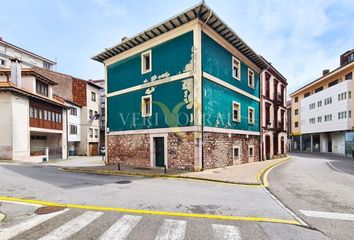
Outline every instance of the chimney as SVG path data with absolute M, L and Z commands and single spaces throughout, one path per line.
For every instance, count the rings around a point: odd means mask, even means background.
M 15 58 L 11 58 L 11 66 L 10 68 L 11 72 L 10 81 L 16 85 L 17 87 L 21 87 L 21 79 L 22 81 L 21 72 L 21 63 L 19 59 Z
M 127 40 L 129 38 L 125 36 L 120 40 L 123 42 Z
M 322 73 L 322 76 L 326 75 L 331 71 L 328 69 L 324 69 Z

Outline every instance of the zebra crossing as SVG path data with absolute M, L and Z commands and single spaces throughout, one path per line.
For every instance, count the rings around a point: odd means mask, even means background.
M 28 239 L 51 240 L 72 239 L 76 239 L 75 236 L 88 228 L 92 227 L 93 224 L 99 222 L 101 217 L 105 215 L 105 212 L 88 211 L 83 211 L 77 216 L 67 220 L 59 226 L 57 226 L 53 229 L 50 229 L 38 238 L 25 238 Z M 0 240 L 7 240 L 22 239 L 21 236 L 30 236 L 33 229 L 47 225 L 51 221 L 57 221 L 54 220 L 70 210 L 69 209 L 64 209 L 66 210 L 43 215 L 37 215 L 12 226 L 5 228 L 0 228 Z M 104 231 L 95 239 L 102 240 L 118 240 L 131 239 L 130 235 L 139 224 L 144 217 L 135 215 L 130 215 L 126 215 L 118 216 L 108 228 L 103 229 Z M 167 218 L 160 220 L 163 222 L 156 227 L 155 234 L 152 239 L 159 240 L 182 240 L 186 238 L 188 222 L 185 220 Z M 215 224 L 210 223 L 212 235 L 209 239 L 224 240 L 241 240 L 241 235 L 238 227 L 229 225 Z

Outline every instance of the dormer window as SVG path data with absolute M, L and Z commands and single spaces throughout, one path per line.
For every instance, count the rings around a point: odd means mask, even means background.
M 152 55 L 151 50 L 148 51 L 141 54 L 141 62 L 142 74 L 144 74 L 152 71 Z
M 37 80 L 36 83 L 36 93 L 44 96 L 48 97 L 48 84 L 42 82 Z

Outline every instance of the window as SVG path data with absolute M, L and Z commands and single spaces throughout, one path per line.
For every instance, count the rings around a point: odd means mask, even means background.
M 323 90 L 323 87 L 320 87 L 315 89 L 315 93 L 317 93 Z
M 318 101 L 317 104 L 318 107 L 321 107 L 322 105 L 322 101 Z
M 71 115 L 76 116 L 77 116 L 77 109 L 75 107 L 71 107 L 70 112 Z
M 250 69 L 248 69 L 248 86 L 252 88 L 256 87 L 253 85 L 255 85 L 254 82 L 254 72 Z
M 327 105 L 332 103 L 332 97 L 331 97 L 324 99 L 324 105 Z
M 249 146 L 249 156 L 250 158 L 254 157 L 254 146 Z
M 30 118 L 34 118 L 34 108 L 32 107 L 30 107 L 30 113 L 29 111 Z
M 248 122 L 249 124 L 253 124 L 255 123 L 254 108 L 250 107 L 248 109 Z
M 94 130 L 95 134 L 95 138 L 98 138 L 98 129 L 96 129 Z
M 42 82 L 38 81 L 36 81 L 36 92 L 41 95 L 47 96 L 48 98 L 48 85 Z
M 337 80 L 333 81 L 328 84 L 328 87 L 331 87 L 335 85 L 339 82 L 338 78 Z
M 36 108 L 34 108 L 34 118 L 37 119 L 38 117 L 38 109 Z
M 297 122 L 295 122 L 295 127 L 296 129 L 299 125 L 299 123 Z
M 315 108 L 316 103 L 315 105 L 315 103 L 311 103 L 309 106 L 309 108 L 310 110 Z
M 47 62 L 43 62 L 43 68 L 49 70 L 51 69 L 51 65 Z
M 241 107 L 240 103 L 236 102 L 233 102 L 232 108 L 233 112 L 233 121 L 238 122 L 242 121 L 241 120 Z
M 351 91 L 348 91 L 348 99 L 351 99 Z
M 141 54 L 141 64 L 142 74 L 144 74 L 152 71 L 152 58 L 151 54 L 152 56 L 151 50 L 148 51 Z
M 236 161 L 234 160 L 239 160 L 240 158 L 240 150 L 239 146 L 233 146 L 233 160 Z
M 4 59 L 0 59 L 0 66 L 5 66 L 6 61 Z
M 298 115 L 298 109 L 295 109 L 294 114 L 297 115 Z
M 232 57 L 232 77 L 238 80 L 242 79 L 241 78 L 241 65 L 240 61 L 237 59 L 238 58 Z
M 93 136 L 93 129 L 91 128 L 89 128 L 89 137 L 92 138 Z
M 44 110 L 44 120 L 48 120 L 48 111 L 46 110 Z
M 309 121 L 310 124 L 314 124 L 315 122 L 315 118 L 310 118 Z
M 308 97 L 309 95 L 310 97 L 310 92 L 308 92 L 304 94 L 304 98 Z
M 351 118 L 351 111 L 348 111 L 348 118 Z
M 294 97 L 296 98 L 294 99 L 296 104 L 298 101 L 298 97 Z
M 142 113 L 142 117 L 150 117 L 152 114 L 152 96 L 150 95 L 146 96 L 143 96 L 142 99 L 142 104 L 141 108 Z
M 89 110 L 89 117 L 92 118 L 93 114 L 93 110 Z
M 96 102 L 96 93 L 95 92 L 91 92 L 91 101 Z
M 62 115 L 60 114 L 58 115 L 59 119 L 59 123 L 63 122 L 62 121 Z
M 352 80 L 352 73 L 349 73 L 345 75 L 345 80 Z
M 73 125 L 70 125 L 70 134 L 75 134 L 76 136 L 77 132 L 77 126 Z
M 325 122 L 333 120 L 332 119 L 332 114 L 328 114 L 330 115 L 325 115 L 325 119 L 324 117 Z
M 317 122 L 320 123 L 322 122 L 322 116 L 321 116 L 317 118 Z

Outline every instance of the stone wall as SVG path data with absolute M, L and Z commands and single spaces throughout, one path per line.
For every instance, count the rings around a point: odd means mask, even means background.
M 204 168 L 206 169 L 222 167 L 229 166 L 251 162 L 255 161 L 259 161 L 260 157 L 260 145 L 259 136 L 251 136 L 249 135 L 246 139 L 246 135 L 232 134 L 218 133 L 208 132 L 204 132 L 204 147 L 203 151 L 204 161 Z M 240 160 L 236 162 L 233 162 L 233 146 L 240 146 Z M 253 144 L 254 148 L 254 158 L 249 160 L 248 153 L 248 146 Z
M 125 163 L 133 166 L 146 167 L 150 167 L 150 139 L 148 134 L 131 134 L 127 135 L 107 135 L 107 144 L 106 149 L 108 156 L 107 161 L 108 159 L 108 164 L 114 164 L 118 162 Z
M 184 133 L 168 133 L 168 168 L 194 170 L 194 136 L 193 132 L 188 132 Z

